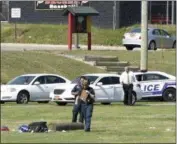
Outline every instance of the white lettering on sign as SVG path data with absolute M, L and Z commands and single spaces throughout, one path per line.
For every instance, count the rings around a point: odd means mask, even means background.
M 21 8 L 11 8 L 11 18 L 21 18 Z

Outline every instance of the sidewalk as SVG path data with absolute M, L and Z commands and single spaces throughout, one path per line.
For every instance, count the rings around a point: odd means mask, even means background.
M 33 50 L 68 50 L 68 46 L 66 45 L 59 45 L 43 44 L 29 44 L 13 43 L 1 43 L 1 51 L 16 51 Z M 126 50 L 125 47 L 121 46 L 108 46 L 96 45 L 92 45 L 92 50 Z M 80 49 L 83 50 L 87 50 L 87 46 L 85 45 L 80 45 Z M 79 50 L 75 48 L 73 44 L 72 49 L 73 50 Z

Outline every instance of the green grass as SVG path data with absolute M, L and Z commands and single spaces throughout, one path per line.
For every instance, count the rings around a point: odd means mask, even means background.
M 92 133 L 86 133 L 82 130 L 74 131 L 69 131 L 65 133 L 60 132 L 56 132 L 37 134 L 23 134 L 16 132 L 5 132 L 1 133 L 1 142 L 4 143 L 58 143 L 66 142 L 77 143 L 81 142 L 86 143 L 92 142 L 105 143 L 175 143 L 176 129 L 175 130 L 176 116 L 175 105 L 166 105 L 168 102 L 137 102 L 135 106 L 131 107 L 126 107 L 121 103 L 115 103 L 109 106 L 105 106 L 97 104 L 95 105 L 92 122 Z M 15 76 L 26 73 L 34 73 L 47 72 L 60 74 L 69 78 L 72 79 L 81 74 L 93 72 L 104 72 L 104 71 L 86 64 L 56 55 L 60 51 L 52 52 L 52 53 L 36 51 L 35 52 L 29 51 L 23 52 L 1 52 L 1 78 L 2 82 L 6 82 Z M 16 129 L 23 124 L 28 124 L 34 121 L 46 120 L 49 124 L 52 122 L 70 122 L 72 115 L 72 106 L 70 105 L 59 107 L 52 103 L 46 104 L 29 103 L 28 105 L 18 105 L 15 103 L 7 103 L 1 106 L 1 125 L 7 125 L 11 130 Z M 158 51 L 156 52 L 149 52 L 149 69 L 164 71 L 175 75 L 175 51 Z M 118 56 L 120 60 L 130 61 L 134 65 L 139 64 L 140 52 L 136 51 L 129 52 L 125 51 L 79 51 L 63 52 L 64 53 L 81 56 L 88 55 L 101 55 Z M 155 126 L 155 130 L 151 128 Z M 166 130 L 170 128 L 170 132 Z M 160 105 L 153 105 L 158 104 Z
M 147 105 L 151 103 L 143 102 L 138 102 L 136 106 L 130 107 L 126 107 L 121 103 L 113 104 L 110 106 L 104 106 L 97 104 L 95 105 L 93 114 L 92 123 L 92 132 L 86 134 L 83 130 L 73 131 L 68 131 L 65 133 L 60 132 L 56 132 L 37 134 L 23 134 L 16 132 L 7 132 L 1 133 L 1 142 L 8 143 L 38 143 L 36 142 L 45 143 L 70 143 L 68 142 L 75 143 L 81 142 L 84 143 L 94 142 L 101 143 L 163 143 L 175 143 L 175 109 L 175 105 Z M 56 122 L 60 123 L 65 122 L 70 122 L 72 115 L 72 105 L 61 107 L 52 104 L 30 104 L 26 105 L 6 104 L 1 106 L 1 125 L 7 125 L 11 130 L 15 129 L 16 131 L 18 127 L 23 124 L 28 124 L 34 121 L 46 120 L 49 124 L 52 122 Z M 160 102 L 157 104 L 168 104 L 166 103 Z M 155 127 L 155 129 L 151 129 L 151 127 Z M 168 128 L 171 131 L 167 131 Z
M 51 44 L 67 44 L 67 25 L 61 25 L 41 24 L 17 24 L 17 34 L 18 36 L 16 42 L 15 39 L 15 33 L 14 24 L 2 24 L 1 38 L 1 42 L 6 43 L 12 42 L 25 43 L 30 43 Z M 92 44 L 101 45 L 111 45 L 109 46 L 116 45 L 121 45 L 122 37 L 123 39 L 123 34 L 133 28 L 141 26 L 139 25 L 132 25 L 134 26 L 120 28 L 115 30 L 109 29 L 105 29 L 94 27 L 92 27 Z M 161 28 L 166 30 L 171 34 L 176 34 L 176 26 L 158 25 L 153 25 L 153 27 Z M 81 44 L 86 44 L 87 42 L 87 35 L 85 34 L 79 34 Z
M 19 75 L 29 73 L 54 73 L 62 75 L 68 78 L 69 79 L 73 79 L 77 76 L 84 74 L 85 74 L 85 72 L 91 73 L 100 72 L 104 72 L 104 70 L 99 69 L 89 65 L 82 63 L 83 62 L 74 61 L 70 59 L 45 52 L 30 52 L 26 51 L 24 52 L 2 52 L 1 55 L 1 83 L 5 83 L 11 79 Z
M 161 50 L 163 51 L 149 51 L 148 54 L 148 69 L 151 70 L 163 71 L 173 75 L 176 75 L 176 51 L 174 50 L 165 50 L 167 51 Z M 62 53 L 69 54 L 77 56 L 92 55 L 110 56 L 116 56 L 118 57 L 120 61 L 126 61 L 130 62 L 131 65 L 140 66 L 141 52 L 139 51 L 125 51 L 121 50 L 123 51 L 69 51 L 65 51 Z M 51 53 L 57 53 L 57 51 L 53 52 Z
M 24 74 L 27 73 L 39 73 L 43 72 L 56 73 L 65 76 L 69 79 L 74 79 L 76 76 L 87 73 L 104 72 L 106 72 L 105 71 L 83 63 L 59 56 L 55 54 L 60 53 L 75 55 L 77 56 L 92 55 L 114 56 L 118 56 L 119 60 L 122 61 L 129 61 L 131 65 L 139 66 L 140 62 L 140 51 L 131 51 L 133 52 L 125 51 L 87 51 L 79 50 L 77 51 L 55 51 L 51 53 L 45 52 L 31 52 L 27 51 L 23 52 L 2 52 L 1 55 L 1 82 L 5 83 L 14 77 L 18 75 Z M 148 52 L 148 66 L 149 70 L 157 70 L 166 72 L 173 75 L 176 75 L 176 63 L 175 61 L 176 53 L 173 49 L 172 51 L 164 51 Z

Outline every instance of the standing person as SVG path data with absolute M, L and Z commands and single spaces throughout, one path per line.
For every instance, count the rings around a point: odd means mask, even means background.
M 90 132 L 91 121 L 93 110 L 93 104 L 95 100 L 95 93 L 93 89 L 94 88 L 89 87 L 89 83 L 90 84 L 88 80 L 86 78 L 83 82 L 82 90 L 80 95 L 81 105 L 82 114 L 83 114 L 85 122 L 85 132 Z
M 120 78 L 120 82 L 123 86 L 124 94 L 124 104 L 127 105 L 131 105 L 132 103 L 132 92 L 133 88 L 134 76 L 133 72 L 129 70 L 129 67 L 125 67 L 125 71 L 121 74 Z
M 75 96 L 75 100 L 72 112 L 73 112 L 72 121 L 73 122 L 77 122 L 77 118 L 78 114 L 80 114 L 79 118 L 79 122 L 83 123 L 83 116 L 81 110 L 81 105 L 79 97 L 80 94 L 82 89 L 82 83 L 85 78 L 84 76 L 81 76 L 79 81 L 76 86 L 72 89 L 71 94 Z

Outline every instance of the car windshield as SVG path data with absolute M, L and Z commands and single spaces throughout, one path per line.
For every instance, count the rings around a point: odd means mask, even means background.
M 132 30 L 131 29 L 130 33 L 141 33 L 141 28 L 136 28 Z M 149 29 L 148 28 L 148 30 L 149 30 Z
M 95 82 L 98 77 L 99 76 L 83 76 L 86 77 L 90 82 L 90 84 L 93 84 Z M 81 77 L 78 77 L 72 81 L 71 84 L 75 84 L 79 82 L 80 78 Z
M 36 77 L 34 76 L 18 76 L 20 77 L 16 77 L 16 78 L 12 80 L 7 83 L 9 85 L 27 85 Z

